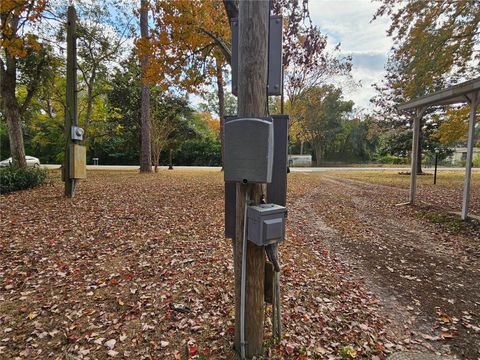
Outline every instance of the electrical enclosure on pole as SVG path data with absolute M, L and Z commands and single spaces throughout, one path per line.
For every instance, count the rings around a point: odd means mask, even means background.
M 76 72 L 77 68 L 76 57 L 77 53 L 76 48 L 76 12 L 74 6 L 68 6 L 67 23 L 67 78 L 66 101 L 65 128 L 65 142 L 66 140 L 65 154 L 63 166 L 63 179 L 65 183 L 65 188 L 64 195 L 70 198 L 74 196 L 76 180 L 71 177 L 72 163 L 72 157 L 71 155 L 73 142 L 71 136 L 71 128 L 78 125 L 77 100 L 77 85 Z
M 238 86 L 238 118 L 257 118 L 266 115 L 267 107 L 267 78 L 268 56 L 269 1 L 245 1 L 239 1 Z M 264 279 L 265 259 L 264 248 L 247 241 L 247 248 L 245 308 L 245 332 L 246 356 L 249 358 L 260 355 L 262 351 L 264 324 Z M 246 184 L 236 183 L 236 228 L 234 252 L 235 282 L 235 348 L 240 351 L 240 300 L 242 245 L 247 240 L 243 238 L 243 233 L 246 193 L 255 204 L 260 203 L 261 196 L 266 193 L 266 184 Z

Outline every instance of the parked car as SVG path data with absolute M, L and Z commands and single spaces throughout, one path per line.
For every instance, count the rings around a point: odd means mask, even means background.
M 25 159 L 26 157 L 27 166 L 30 167 L 40 167 L 40 161 L 38 158 L 31 156 L 26 156 Z M 12 161 L 12 157 L 11 157 L 0 162 L 0 167 L 4 167 L 12 165 L 13 159 Z

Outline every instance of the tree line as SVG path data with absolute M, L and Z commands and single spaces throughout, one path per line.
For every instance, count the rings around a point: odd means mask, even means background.
M 118 0 L 87 1 L 77 0 L 78 28 L 79 121 L 85 131 L 89 159 L 99 157 L 102 163 L 139 164 L 142 171 L 148 171 L 175 156 L 177 164 L 222 165 L 223 117 L 236 114 L 235 99 L 228 90 L 231 63 L 230 20 L 238 15 L 238 0 L 188 0 L 142 0 L 130 3 Z M 405 3 L 398 0 L 381 0 L 375 17 L 388 16 L 392 20 L 388 35 L 396 40 L 388 60 L 385 79 L 377 84 L 377 95 L 372 101 L 376 111 L 372 113 L 356 112 L 353 102 L 345 98 L 341 87 L 333 85 L 338 78 L 351 83 L 352 57 L 342 53 L 340 44 L 327 50 L 328 39 L 311 20 L 307 1 L 275 0 L 272 4 L 272 14 L 284 15 L 284 44 L 283 55 L 285 98 L 271 97 L 269 103 L 270 114 L 284 112 L 290 115 L 290 153 L 312 153 L 319 164 L 331 161 L 357 162 L 368 161 L 401 161 L 407 157 L 411 146 L 410 118 L 396 111 L 395 105 L 438 89 L 460 79 L 479 75 L 479 53 L 475 46 L 478 41 L 479 3 L 471 0 L 437 2 L 432 7 L 421 1 Z M 0 125 L 1 155 L 11 153 L 16 165 L 25 166 L 25 152 L 40 157 L 42 162 L 63 162 L 65 101 L 65 38 L 66 5 L 52 0 L 3 0 L 0 9 L 1 51 L 0 60 Z M 464 139 L 467 113 L 465 108 L 440 108 L 432 111 L 424 120 L 421 142 L 426 153 L 441 148 L 441 156 L 448 156 L 451 146 Z M 190 93 L 202 99 L 195 109 L 188 101 Z

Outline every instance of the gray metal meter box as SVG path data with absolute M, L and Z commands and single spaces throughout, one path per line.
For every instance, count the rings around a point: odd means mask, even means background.
M 283 17 L 278 15 L 270 16 L 269 24 L 268 57 L 268 69 L 267 90 L 268 96 L 277 95 L 281 95 L 283 91 L 283 69 L 282 65 L 283 57 Z M 238 94 L 238 77 L 242 75 L 238 73 L 238 53 L 239 27 L 238 18 L 233 18 L 231 22 L 232 37 L 231 66 L 232 70 L 231 74 L 232 78 L 232 92 L 236 97 Z
M 82 128 L 76 126 L 72 126 L 71 129 L 71 138 L 72 140 L 76 140 L 83 141 L 84 131 Z
M 283 241 L 285 237 L 285 218 L 286 208 L 282 206 L 274 204 L 262 204 L 257 206 L 249 206 L 247 210 L 247 227 L 248 231 L 247 235 L 247 239 L 259 246 L 263 246 Z
M 224 182 L 263 183 L 270 183 L 272 179 L 273 159 L 273 122 L 271 118 L 239 118 L 225 123 L 224 167 Z

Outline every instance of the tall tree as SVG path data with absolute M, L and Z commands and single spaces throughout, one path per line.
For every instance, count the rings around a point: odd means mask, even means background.
M 395 105 L 435 91 L 461 79 L 480 75 L 480 53 L 476 45 L 480 40 L 480 3 L 475 0 L 455 0 L 433 1 L 414 0 L 405 2 L 400 0 L 376 0 L 381 3 L 374 17 L 387 16 L 392 20 L 386 35 L 393 37 L 394 43 L 387 67 L 387 74 L 383 82 L 377 85 L 378 94 L 373 100 L 381 116 L 393 122 L 399 130 L 399 137 L 403 132 L 402 128 L 409 124 L 410 128 L 412 120 L 397 112 Z M 432 147 L 426 134 L 422 134 L 418 153 L 417 172 L 421 173 L 422 146 Z M 430 114 L 423 118 L 422 129 L 428 125 L 426 121 Z
M 77 29 L 78 37 L 78 67 L 82 75 L 80 80 L 85 89 L 84 127 L 88 134 L 90 126 L 95 98 L 105 93 L 108 82 L 108 77 L 112 67 L 125 49 L 125 44 L 133 30 L 130 26 L 131 17 L 124 8 L 125 4 L 110 0 L 94 1 L 77 1 L 76 5 L 79 21 Z
M 8 129 L 10 147 L 13 163 L 20 167 L 26 167 L 25 153 L 22 126 L 22 118 L 40 84 L 47 62 L 46 54 L 34 33 L 34 25 L 40 21 L 47 4 L 47 0 L 2 0 L 0 7 L 0 14 L 1 50 L 3 54 L 0 58 L 0 105 L 5 116 Z M 19 99 L 17 92 L 19 83 L 23 83 L 27 89 L 27 93 L 23 99 Z M 19 80 L 19 62 L 29 63 Z
M 232 18 L 238 17 L 238 0 L 226 0 L 222 3 L 215 0 L 180 0 L 176 1 L 155 0 L 154 15 L 156 24 L 152 39 L 153 52 L 157 61 L 152 61 L 149 75 L 166 86 L 177 85 L 190 91 L 198 91 L 202 88 L 198 84 L 212 84 L 215 77 L 217 81 L 217 94 L 219 102 L 223 102 L 223 73 L 218 66 L 231 63 L 230 24 Z M 349 73 L 351 67 L 350 58 L 339 56 L 339 45 L 332 54 L 326 51 L 327 40 L 313 24 L 309 16 L 308 1 L 288 0 L 275 0 L 273 4 L 272 13 L 284 15 L 287 26 L 285 31 L 283 64 L 286 70 L 286 88 L 290 95 L 298 94 L 306 85 L 315 86 L 325 81 L 328 76 Z
M 155 57 L 160 60 L 151 64 L 152 71 L 151 75 L 164 87 L 177 87 L 190 92 L 203 93 L 203 85 L 216 85 L 218 102 L 218 113 L 221 122 L 220 131 L 220 138 L 223 139 L 224 98 L 224 80 L 225 64 L 230 63 L 231 51 L 229 43 L 230 31 L 228 21 L 223 11 L 222 2 L 211 0 L 204 1 L 196 0 L 181 0 L 173 2 L 166 0 L 156 0 L 154 10 L 156 26 L 153 35 L 154 39 Z
M 302 93 L 292 111 L 299 120 L 300 125 L 313 147 L 317 164 L 319 166 L 327 151 L 332 145 L 342 130 L 342 121 L 348 112 L 352 111 L 353 102 L 343 100 L 341 90 L 332 86 L 324 86 L 320 87 L 313 87 Z
M 189 121 L 193 111 L 189 107 L 185 99 L 169 94 L 163 94 L 156 90 L 152 94 L 152 113 L 151 126 L 152 156 L 156 173 L 158 169 L 161 152 L 170 144 L 171 151 L 176 139 L 181 140 L 182 136 L 193 131 L 190 127 Z
M 65 61 L 60 57 L 49 54 L 48 59 L 48 67 L 37 92 L 32 98 L 31 104 L 22 117 L 24 126 L 25 146 L 27 153 L 31 151 L 43 161 L 48 162 L 60 163 L 63 162 L 65 146 L 65 139 L 64 135 L 66 102 L 65 92 L 66 88 L 66 79 L 62 72 L 65 68 Z M 21 85 L 18 90 L 19 96 L 25 91 L 25 87 Z M 45 45 L 44 49 L 48 50 L 49 46 Z
M 403 76 L 399 77 L 401 87 L 407 99 L 423 95 L 428 91 L 432 91 L 444 81 L 451 82 L 463 77 L 476 76 L 480 75 L 480 52 L 477 46 L 480 42 L 480 2 L 475 0 L 455 0 L 433 1 L 414 0 L 406 2 L 401 0 L 376 0 L 381 3 L 374 17 L 387 16 L 391 18 L 391 24 L 386 34 L 394 39 L 392 59 L 402 64 L 401 69 Z
M 150 88 L 148 83 L 147 74 L 149 63 L 149 56 L 145 48 L 148 47 L 149 39 L 148 20 L 149 0 L 141 0 L 140 15 L 140 26 L 141 38 L 139 42 L 141 45 L 142 52 L 140 52 L 141 71 L 141 144 L 140 167 L 140 172 L 152 172 L 151 146 L 150 99 Z

